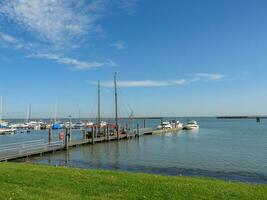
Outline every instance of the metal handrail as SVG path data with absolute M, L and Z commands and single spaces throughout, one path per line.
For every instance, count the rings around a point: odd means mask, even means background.
M 12 146 L 13 144 L 13 146 L 17 145 L 21 145 L 30 143 L 43 142 L 44 142 L 44 139 L 39 140 L 27 141 L 25 141 L 19 142 L 7 144 L 2 144 L 1 143 L 0 148 L 3 147 L 8 146 Z
M 36 141 L 30 141 L 25 143 L 15 143 L 23 146 L 10 146 L 10 148 L 7 147 L 7 145 L 5 145 L 6 147 L 2 149 L 0 149 L 0 159 L 4 159 L 5 158 L 13 155 L 16 154 L 20 155 L 24 153 L 35 153 L 39 151 L 37 150 L 44 149 L 42 150 L 53 149 L 58 149 L 58 148 L 63 146 L 64 144 L 64 142 L 59 140 L 58 141 L 42 143 L 40 141 L 42 140 L 36 140 Z M 38 143 L 36 145 L 36 142 L 37 141 Z M 35 142 L 34 144 L 31 143 Z M 44 141 L 43 139 L 42 141 Z

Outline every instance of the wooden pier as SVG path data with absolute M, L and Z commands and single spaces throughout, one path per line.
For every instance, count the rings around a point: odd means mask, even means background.
M 125 139 L 129 139 L 146 135 L 153 135 L 153 129 L 147 128 L 137 130 L 132 130 L 126 133 L 118 134 L 118 137 L 116 134 L 101 136 L 90 138 L 84 138 L 80 140 L 70 140 L 68 131 L 66 131 L 65 140 L 59 140 L 52 142 L 51 139 L 51 133 L 52 132 L 48 131 L 49 139 L 47 143 L 44 139 L 40 140 L 26 141 L 15 143 L 0 145 L 0 161 L 7 161 L 12 160 L 44 154 L 62 150 L 67 150 L 74 147 L 78 146 L 91 144 L 105 142 L 117 141 Z M 85 136 L 89 136 L 90 132 L 87 132 Z M 84 132 L 84 130 L 81 131 Z
M 157 130 L 150 128 L 139 128 L 138 124 L 136 129 L 125 131 L 120 131 L 119 134 L 116 133 L 117 129 L 113 127 L 113 130 L 109 130 L 108 126 L 100 131 L 97 127 L 91 127 L 89 131 L 85 129 L 81 130 L 81 134 L 83 135 L 83 139 L 77 140 L 71 139 L 71 129 L 66 129 L 64 135 L 63 132 L 59 133 L 65 136 L 60 139 L 61 136 L 59 134 L 59 140 L 55 141 L 52 141 L 52 131 L 50 128 L 48 131 L 48 141 L 42 140 L 25 141 L 16 143 L 6 144 L 0 145 L 0 161 L 7 161 L 12 160 L 34 156 L 57 151 L 66 150 L 79 146 L 84 145 L 92 145 L 96 143 L 101 143 L 105 142 L 118 141 L 126 139 L 138 138 L 141 136 L 151 135 L 172 132 L 177 132 L 181 130 L 181 128 L 175 128 L 169 129 Z

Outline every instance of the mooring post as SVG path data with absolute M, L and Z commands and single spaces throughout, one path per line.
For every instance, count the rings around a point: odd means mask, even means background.
M 110 139 L 109 127 L 107 126 L 106 130 L 107 128 L 106 132 L 107 130 L 107 140 L 109 143 Z
M 68 132 L 68 128 L 66 128 L 65 133 L 65 148 L 67 151 L 69 147 L 69 143 Z
M 103 134 L 105 138 L 107 138 L 106 131 L 106 127 L 101 128 L 103 129 Z
M 84 141 L 86 138 L 86 129 L 84 129 L 82 130 L 83 136 Z
M 51 126 L 48 130 L 48 141 L 50 145 L 52 141 L 52 128 Z
M 128 131 L 128 124 L 126 124 L 125 126 L 126 136 L 127 140 L 129 136 Z
M 117 140 L 121 139 L 120 138 L 120 134 L 119 125 L 117 125 L 116 132 L 117 136 Z
M 146 128 L 146 119 L 144 119 L 144 128 Z
M 72 129 L 71 131 L 72 127 L 71 128 L 72 124 L 71 117 L 73 116 L 69 115 L 69 124 L 68 137 L 69 141 L 68 141 L 70 144 L 71 140 L 71 135 Z
M 96 125 L 98 126 L 94 129 L 96 129 L 95 132 L 95 138 L 99 137 L 98 136 L 98 130 L 100 133 L 100 127 L 99 129 L 100 125 Z
M 139 128 L 139 124 L 137 124 L 137 134 L 138 138 L 140 135 Z
M 95 132 L 96 128 L 94 127 L 93 126 L 92 133 L 92 144 L 94 144 Z

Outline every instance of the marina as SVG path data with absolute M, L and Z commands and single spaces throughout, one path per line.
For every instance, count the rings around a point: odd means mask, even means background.
M 94 169 L 105 169 L 173 175 L 214 177 L 226 180 L 262 183 L 267 183 L 266 167 L 265 163 L 267 132 L 267 121 L 262 119 L 261 123 L 257 123 L 252 119 L 242 119 L 236 120 L 199 117 L 195 117 L 195 119 L 201 127 L 196 130 L 158 130 L 157 127 L 160 122 L 159 118 L 146 120 L 146 127 L 154 127 L 153 134 L 143 135 L 140 130 L 140 137 L 135 137 L 134 132 L 138 123 L 141 131 L 144 125 L 144 120 L 140 118 L 135 120 L 133 124 L 130 138 L 117 140 L 112 134 L 108 143 L 107 138 L 103 137 L 94 138 L 94 145 L 91 139 L 84 140 L 82 130 L 77 129 L 73 129 L 71 135 L 71 141 L 69 144 L 74 145 L 65 150 L 64 141 L 59 142 L 61 146 L 59 150 L 28 156 L 13 160 L 11 162 L 23 162 L 38 163 L 56 166 L 65 166 Z M 0 136 L 0 145 L 9 144 L 40 140 L 42 144 L 48 144 L 48 130 L 33 130 L 29 133 L 20 133 L 12 135 L 4 135 Z M 59 141 L 59 135 L 64 129 L 62 130 L 53 130 L 51 137 L 53 143 Z M 126 124 L 129 119 L 120 119 L 121 124 Z M 188 118 L 179 118 L 179 121 L 186 123 Z M 172 118 L 166 118 L 162 121 L 172 121 Z M 88 128 L 88 132 L 92 131 Z
M 59 134 L 59 140 L 52 141 L 52 127 L 48 131 L 48 140 L 34 140 L 12 143 L 4 144 L 0 145 L 0 161 L 5 161 L 37 155 L 60 150 L 67 150 L 72 147 L 76 147 L 81 145 L 98 143 L 101 142 L 105 142 L 118 141 L 124 139 L 130 139 L 142 136 L 164 133 L 178 131 L 182 128 L 175 128 L 163 129 L 143 128 L 139 128 L 139 125 L 137 123 L 137 129 L 129 130 L 124 129 L 119 131 L 117 135 L 116 131 L 116 127 L 113 125 L 108 125 L 100 127 L 96 126 L 90 126 L 91 131 L 88 131 L 88 129 L 81 129 L 78 131 L 82 135 L 82 139 L 71 139 L 71 133 L 73 129 L 68 128 L 63 131 L 61 130 Z
M 215 1 L 170 1 L 102 0 L 38 0 L 34 1 L 18 0 L 0 0 L 0 64 L 1 68 L 0 95 L 0 199 L 25 200 L 74 200 L 78 199 L 121 200 L 176 200 L 180 199 L 199 200 L 209 199 L 224 200 L 254 200 L 267 199 L 267 117 L 266 102 L 267 68 L 266 11 L 267 1 L 235 1 L 231 0 Z

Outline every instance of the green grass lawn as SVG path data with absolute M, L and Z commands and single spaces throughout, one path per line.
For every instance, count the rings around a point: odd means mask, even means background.
M 62 199 L 66 200 L 73 199 L 153 199 L 199 199 L 236 199 L 240 200 L 249 199 L 267 199 L 267 185 L 261 185 L 237 183 L 231 183 L 218 180 L 203 178 L 177 177 L 144 174 L 94 170 L 88 170 L 38 165 L 15 163 L 0 163 L 0 199 L 28 199 L 47 199 L 51 200 L 54 199 L 58 200 Z

